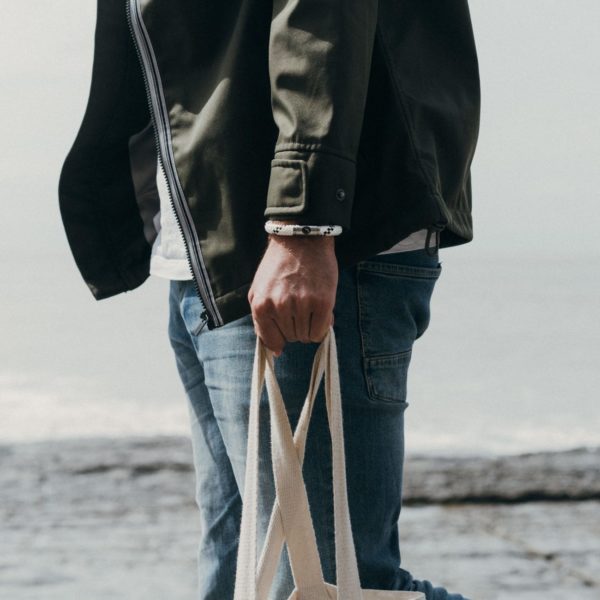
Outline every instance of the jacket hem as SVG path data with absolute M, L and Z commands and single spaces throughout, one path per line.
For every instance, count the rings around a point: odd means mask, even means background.
M 246 317 L 251 314 L 251 307 L 247 296 L 253 281 L 250 281 L 220 296 L 215 296 L 215 302 L 223 321 L 223 327 L 231 322 L 241 318 Z M 209 323 L 208 328 L 212 329 L 216 328 Z

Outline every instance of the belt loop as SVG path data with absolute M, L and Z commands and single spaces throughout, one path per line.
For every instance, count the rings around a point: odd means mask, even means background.
M 427 234 L 425 244 L 425 251 L 427 255 L 432 257 L 436 255 L 439 249 L 440 241 L 440 232 L 443 226 L 437 225 L 433 225 L 427 229 Z M 429 247 L 431 235 L 435 230 L 435 246 L 432 248 Z

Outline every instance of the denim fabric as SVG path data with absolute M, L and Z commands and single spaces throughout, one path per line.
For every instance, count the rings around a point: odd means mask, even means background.
M 422 591 L 428 600 L 467 600 L 425 580 L 416 580 L 401 564 L 398 524 L 401 506 L 404 448 L 404 413 L 407 406 L 407 376 L 414 341 L 426 332 L 430 319 L 430 299 L 441 268 L 437 255 L 429 256 L 424 249 L 376 256 L 340 270 L 334 315 L 341 383 L 350 510 L 362 588 Z M 227 600 L 233 597 L 236 557 L 243 491 L 251 376 L 256 339 L 250 314 L 211 331 L 203 325 L 203 308 L 191 281 L 171 281 L 169 335 L 188 400 L 196 481 L 196 495 L 202 530 L 197 553 L 199 581 L 197 600 Z M 325 579 L 335 584 L 335 564 L 330 445 L 322 383 L 308 433 L 304 473 Z M 289 342 L 274 363 L 291 424 L 295 428 L 307 389 L 316 343 Z M 260 503 L 257 532 L 261 549 L 274 499 L 274 488 L 270 457 L 268 400 L 263 389 L 260 423 Z M 270 600 L 286 600 L 294 587 L 285 546 Z

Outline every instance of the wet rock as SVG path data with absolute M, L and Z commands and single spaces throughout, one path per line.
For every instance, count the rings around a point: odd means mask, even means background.
M 404 499 L 407 504 L 450 503 L 491 503 L 583 500 L 600 499 L 600 448 L 577 448 L 569 451 L 531 453 L 493 457 L 452 457 L 416 456 L 407 460 L 405 475 L 405 488 Z
M 200 531 L 195 495 L 191 442 L 188 438 L 168 436 L 153 438 L 88 439 L 0 446 L 0 598 L 15 600 L 63 600 L 72 598 L 128 600 L 188 600 L 195 596 L 197 543 Z M 600 596 L 600 511 L 598 472 L 600 449 L 581 449 L 565 452 L 495 457 L 408 457 L 406 465 L 405 496 L 399 524 L 402 564 L 416 579 L 427 579 L 474 600 L 553 600 L 597 600 Z

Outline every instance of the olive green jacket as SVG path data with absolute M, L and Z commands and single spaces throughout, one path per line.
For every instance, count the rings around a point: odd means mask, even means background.
M 339 266 L 345 267 L 376 254 L 412 232 L 428 227 L 442 248 L 472 240 L 471 188 L 470 169 L 479 129 L 480 95 L 478 64 L 467 0 L 388 0 L 99 0 L 91 88 L 87 107 L 77 138 L 64 162 L 59 183 L 59 203 L 67 238 L 82 276 L 97 300 L 137 288 L 148 278 L 151 246 L 157 234 L 151 222 L 159 207 L 156 186 L 139 185 L 140 156 L 144 156 L 146 170 L 159 159 L 168 184 L 169 195 L 184 238 L 191 272 L 207 313 L 209 330 L 251 313 L 247 293 L 268 241 L 263 222 L 268 218 L 293 219 L 302 224 L 339 224 L 345 229 L 334 241 Z

